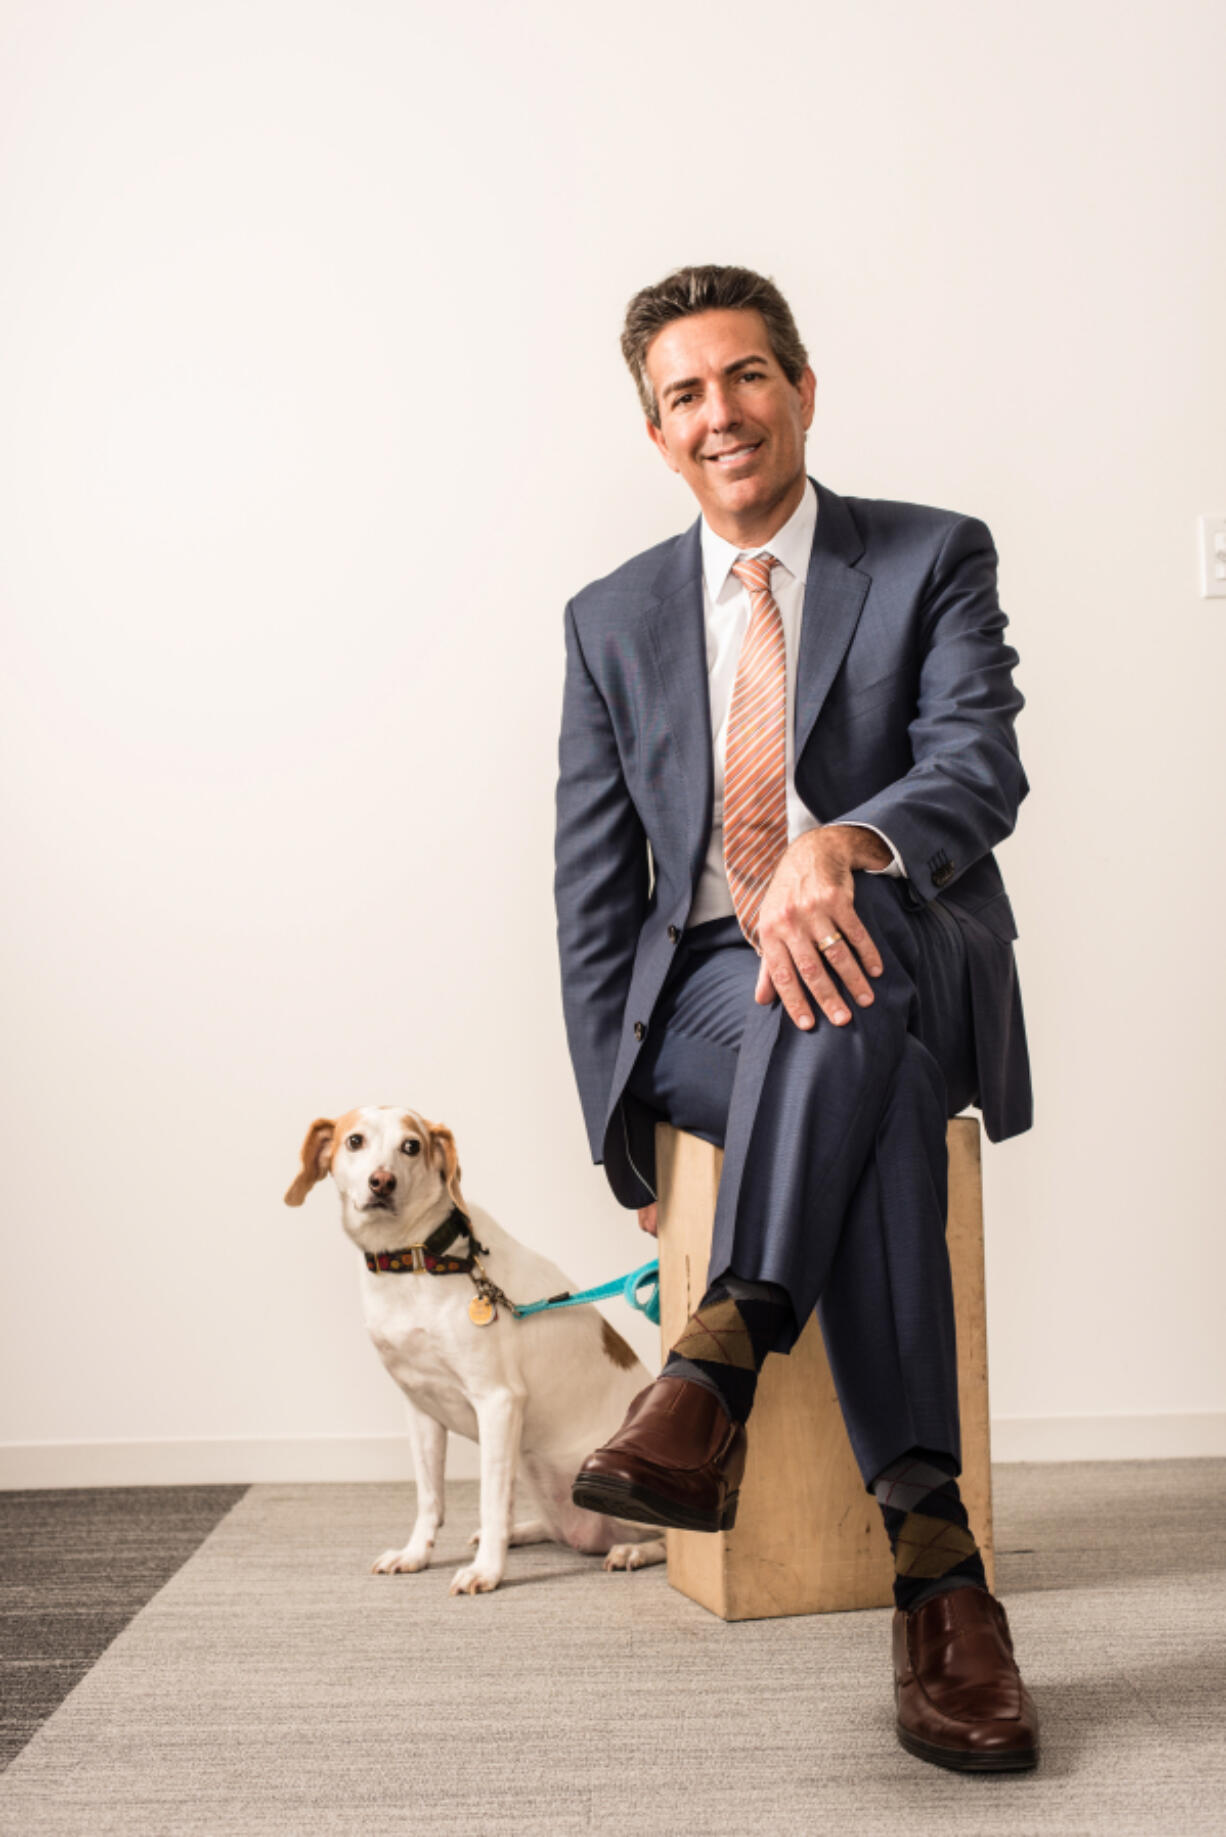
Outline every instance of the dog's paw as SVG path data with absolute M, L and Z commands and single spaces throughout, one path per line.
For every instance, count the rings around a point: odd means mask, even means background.
M 449 1588 L 449 1594 L 489 1592 L 497 1588 L 501 1580 L 501 1572 L 484 1568 L 475 1561 L 458 1570 L 453 1578 Z
M 604 1559 L 603 1568 L 607 1571 L 621 1569 L 630 1570 L 664 1562 L 667 1558 L 667 1545 L 663 1538 L 634 1542 L 624 1542 L 611 1546 Z
M 371 1566 L 371 1574 L 386 1574 L 416 1572 L 429 1566 L 431 1559 L 431 1545 L 416 1546 L 411 1543 L 403 1549 L 392 1549 L 384 1552 Z

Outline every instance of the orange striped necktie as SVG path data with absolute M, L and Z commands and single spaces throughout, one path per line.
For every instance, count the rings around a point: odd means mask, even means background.
M 781 614 L 769 587 L 770 572 L 779 563 L 768 552 L 734 563 L 731 570 L 750 592 L 751 618 L 741 647 L 731 699 L 726 738 L 723 810 L 723 849 L 730 892 L 741 927 L 750 943 L 758 949 L 758 915 L 765 891 L 788 844 L 786 798 L 786 654 Z

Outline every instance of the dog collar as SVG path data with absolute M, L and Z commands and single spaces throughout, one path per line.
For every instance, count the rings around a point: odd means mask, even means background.
M 383 1252 L 363 1251 L 368 1270 L 374 1273 L 400 1273 L 424 1270 L 428 1273 L 437 1274 L 469 1271 L 472 1267 L 475 1239 L 469 1218 L 453 1205 L 452 1211 L 423 1242 Z M 458 1235 L 468 1239 L 467 1255 L 461 1256 L 442 1254 Z

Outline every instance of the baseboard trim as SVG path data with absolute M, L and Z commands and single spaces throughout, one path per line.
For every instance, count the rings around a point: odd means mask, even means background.
M 289 1482 L 412 1481 L 413 1469 L 407 1434 L 348 1437 L 238 1438 L 26 1443 L 0 1444 L 0 1490 L 100 1486 Z M 476 1477 L 479 1471 L 477 1446 L 449 1435 L 447 1470 L 452 1477 Z
M 993 1463 L 1198 1458 L 1226 1457 L 1226 1412 L 1080 1415 L 1037 1417 L 992 1417 L 991 1442 Z
M 414 1474 L 406 1435 L 101 1441 L 0 1444 L 0 1490 L 113 1486 L 237 1483 L 409 1482 Z M 1226 1411 L 1165 1414 L 993 1418 L 992 1424 L 993 1463 L 1226 1457 Z M 447 1473 L 454 1479 L 480 1476 L 477 1444 L 454 1434 L 448 1436 Z

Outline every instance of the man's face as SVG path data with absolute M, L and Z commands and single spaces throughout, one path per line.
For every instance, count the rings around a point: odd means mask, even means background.
M 669 466 L 689 483 L 711 527 L 734 540 L 768 523 L 790 495 L 803 490 L 805 431 L 812 422 L 816 379 L 807 365 L 798 384 L 790 384 L 774 355 L 759 311 L 720 309 L 682 318 L 668 323 L 649 345 L 644 363 L 656 394 L 661 426 L 648 423 L 648 432 Z

